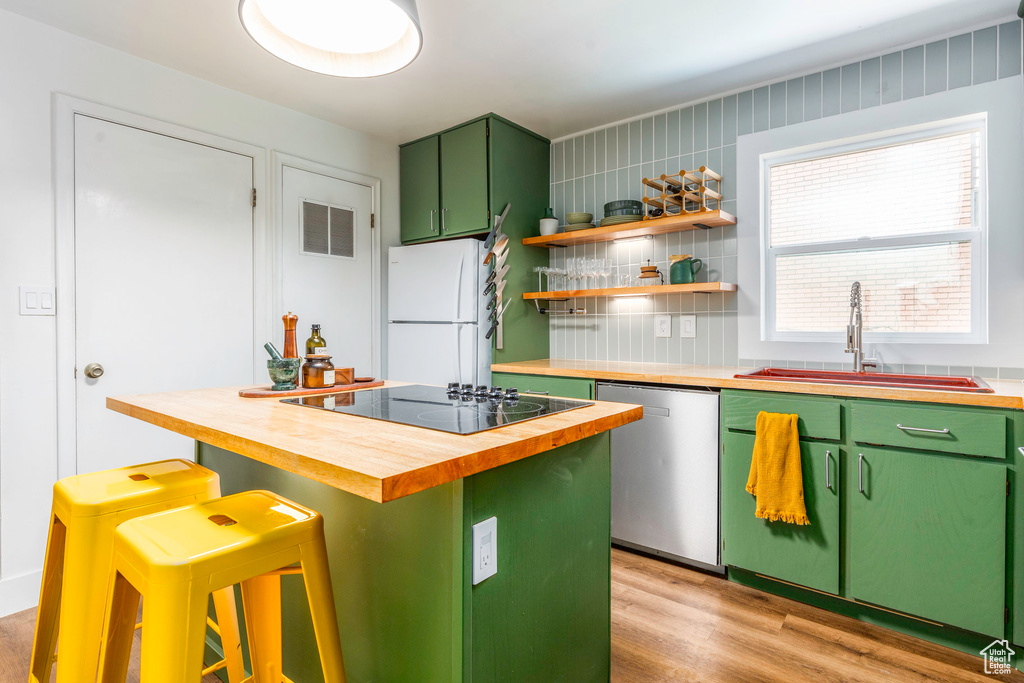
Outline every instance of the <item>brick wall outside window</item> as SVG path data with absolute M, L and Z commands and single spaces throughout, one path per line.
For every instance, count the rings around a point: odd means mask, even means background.
M 974 193 L 979 178 L 978 160 L 979 132 L 967 131 L 926 139 L 775 165 L 770 171 L 770 246 L 789 247 L 854 240 L 888 238 L 972 229 Z M 936 238 L 936 244 L 878 249 L 845 243 L 840 250 L 777 254 L 774 300 L 777 332 L 829 332 L 842 330 L 848 321 L 850 283 L 859 279 L 864 292 L 865 330 L 877 332 L 932 333 L 971 333 L 971 242 Z

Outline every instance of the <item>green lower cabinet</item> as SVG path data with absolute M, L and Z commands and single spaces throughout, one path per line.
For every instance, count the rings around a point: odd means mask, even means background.
M 755 436 L 751 434 L 726 431 L 723 436 L 721 524 L 723 544 L 722 552 L 723 562 L 774 578 L 835 594 L 839 592 L 840 504 L 840 452 L 835 444 L 801 442 L 801 462 L 804 478 L 804 496 L 810 525 L 801 526 L 755 518 L 755 497 L 744 490 L 750 469 Z
M 531 393 L 548 395 L 556 397 L 590 400 L 595 400 L 595 381 L 586 379 L 493 372 L 491 383 L 504 388 L 515 387 L 521 393 Z
M 1024 641 L 1024 520 L 1016 499 L 1017 473 L 1024 465 L 1024 451 L 1017 453 L 1016 445 L 1024 442 L 1024 418 L 1019 411 L 990 408 L 728 390 L 722 392 L 721 520 L 723 562 L 736 570 L 735 580 L 786 594 L 804 587 L 836 595 L 834 599 L 804 590 L 801 598 L 851 615 L 976 653 L 976 639 L 1010 637 L 1016 644 Z M 754 441 L 754 421 L 759 410 L 799 414 L 806 504 L 812 524 L 806 528 L 755 519 L 755 501 L 745 490 Z M 759 576 L 795 584 L 792 588 Z
M 850 499 L 850 598 L 996 637 L 1004 633 L 1006 533 L 1006 466 L 967 458 L 871 448 L 855 450 L 847 464 L 847 486 Z

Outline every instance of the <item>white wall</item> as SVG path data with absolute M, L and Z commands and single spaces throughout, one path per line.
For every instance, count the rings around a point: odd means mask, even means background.
M 52 174 L 52 93 L 63 93 L 138 114 L 293 155 L 381 179 L 382 273 L 388 245 L 398 244 L 398 147 L 148 62 L 0 10 L 0 296 L 0 616 L 36 604 L 52 485 L 56 478 L 55 321 L 53 317 L 21 317 L 18 313 L 18 285 L 54 285 L 54 200 Z M 271 203 L 263 200 L 261 210 L 268 211 Z

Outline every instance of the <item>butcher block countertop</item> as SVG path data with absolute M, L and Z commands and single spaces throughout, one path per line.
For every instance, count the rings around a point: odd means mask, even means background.
M 879 387 L 739 378 L 734 378 L 736 374 L 750 372 L 754 368 L 612 361 L 543 359 L 491 365 L 492 372 L 498 372 L 689 386 L 695 386 L 867 398 L 947 404 L 997 407 L 1024 410 L 1024 384 L 1019 380 L 999 380 L 983 378 L 995 393 L 975 393 L 956 391 Z
M 281 403 L 278 398 L 239 398 L 240 386 L 106 398 L 109 409 L 380 503 L 390 501 L 575 442 L 642 418 L 642 406 L 605 402 L 466 436 Z M 384 386 L 398 386 L 403 383 L 389 382 Z

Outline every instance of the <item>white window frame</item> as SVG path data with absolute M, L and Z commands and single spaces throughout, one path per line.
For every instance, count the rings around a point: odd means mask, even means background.
M 809 332 L 776 330 L 775 294 L 777 257 L 796 253 L 803 254 L 856 250 L 861 251 L 969 241 L 971 246 L 971 332 L 961 333 L 870 332 L 871 341 L 883 343 L 983 344 L 988 342 L 988 263 L 987 254 L 988 222 L 987 141 L 987 114 L 983 113 L 882 132 L 878 134 L 768 153 L 760 155 L 761 245 L 761 340 L 766 341 L 815 342 L 832 341 L 845 330 Z M 972 199 L 972 227 L 966 230 L 944 231 L 889 237 L 804 243 L 770 247 L 771 217 L 769 192 L 772 166 L 940 137 L 964 131 L 977 131 L 979 135 L 979 177 Z M 865 318 L 870 318 L 870 310 L 865 310 Z

